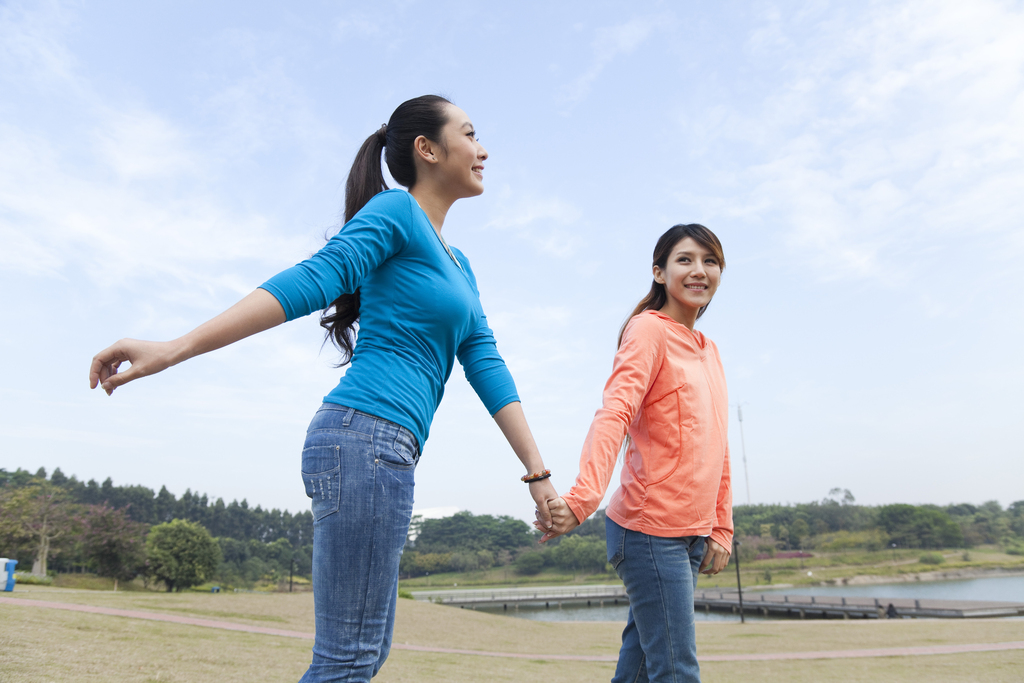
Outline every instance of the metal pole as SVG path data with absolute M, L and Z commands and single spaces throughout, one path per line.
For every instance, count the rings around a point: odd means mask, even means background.
M 295 561 L 293 557 L 290 564 L 289 587 L 289 592 L 292 592 L 293 588 L 293 577 Z
M 739 608 L 741 619 L 741 623 L 745 623 L 743 605 L 742 588 L 740 574 L 740 562 L 738 549 L 741 543 L 734 539 L 733 544 L 733 555 L 735 560 L 738 592 L 739 596 Z
M 747 467 L 747 461 L 745 451 L 745 439 L 743 427 L 743 418 L 741 405 L 737 405 L 738 417 L 741 434 L 741 444 L 746 486 L 747 500 L 747 504 L 751 505 L 751 500 L 749 482 L 749 475 Z

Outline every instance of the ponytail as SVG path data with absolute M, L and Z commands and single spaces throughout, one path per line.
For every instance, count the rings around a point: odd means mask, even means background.
M 413 141 L 421 135 L 447 149 L 442 130 L 447 121 L 447 107 L 451 103 L 443 97 L 428 95 L 406 101 L 395 110 L 388 123 L 366 139 L 357 153 L 346 181 L 345 200 L 345 224 L 349 221 L 377 194 L 389 189 L 384 179 L 381 162 L 383 152 L 391 175 L 400 184 L 412 189 L 416 181 L 416 170 L 413 158 Z M 351 361 L 356 341 L 356 324 L 359 320 L 360 294 L 358 288 L 354 293 L 341 295 L 321 314 L 320 326 L 325 329 L 325 341 L 330 339 L 342 354 L 339 367 Z
M 723 271 L 725 267 L 724 252 L 721 243 L 715 234 L 707 228 L 699 224 L 678 224 L 666 231 L 659 239 L 655 247 L 651 264 L 665 270 L 668 259 L 677 244 L 682 240 L 689 237 L 713 254 L 718 260 Z M 622 338 L 630 319 L 646 310 L 660 310 L 667 302 L 667 293 L 664 285 L 653 279 L 650 291 L 637 305 L 621 327 L 618 338 L 618 346 L 621 346 Z M 697 320 L 703 315 L 707 307 L 705 304 L 698 312 Z

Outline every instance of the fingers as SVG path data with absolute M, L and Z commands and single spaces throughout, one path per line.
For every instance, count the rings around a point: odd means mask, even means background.
M 100 352 L 93 357 L 90 367 L 89 378 L 91 389 L 95 389 L 98 385 L 103 383 L 112 375 L 116 373 L 120 363 L 127 359 L 117 349 L 118 343 Z
M 118 372 L 119 363 L 111 367 L 112 371 L 109 373 L 107 378 L 100 383 L 101 388 L 106 392 L 108 396 L 112 394 L 114 389 L 136 378 L 140 373 L 134 365 L 123 372 Z
M 575 514 L 565 501 L 560 496 L 546 501 L 550 517 L 550 524 L 544 522 L 539 505 L 536 511 L 537 519 L 534 523 L 534 527 L 544 533 L 539 542 L 543 543 L 557 536 L 567 533 L 579 525 Z
M 542 536 L 539 540 L 540 543 L 544 543 L 552 538 L 562 534 L 565 531 L 560 530 L 557 525 L 550 527 L 545 526 L 539 519 L 533 522 L 533 526 L 539 531 L 543 532 Z M 539 511 L 537 511 L 538 517 L 539 515 Z
M 538 523 L 540 523 L 544 529 L 551 529 L 553 525 L 553 522 L 551 514 L 547 501 L 539 501 L 536 515 Z
M 552 525 L 552 517 L 549 505 L 549 501 L 553 501 L 559 497 L 549 479 L 548 479 L 537 481 L 529 483 L 530 493 L 536 503 L 537 515 L 537 519 L 544 525 L 545 529 L 550 529 Z
M 723 550 L 722 552 L 716 553 L 714 564 L 714 568 L 716 574 L 721 571 L 727 566 L 729 559 L 729 554 Z
M 718 544 L 712 541 L 709 541 L 707 550 L 698 571 L 703 574 L 710 576 L 719 573 L 727 566 L 730 556 L 728 551 Z
M 125 348 L 125 342 L 131 340 L 122 340 L 95 355 L 90 366 L 90 388 L 94 389 L 99 385 L 109 396 L 115 388 L 135 378 L 139 373 L 133 362 L 129 350 Z M 120 365 L 127 361 L 133 365 L 123 373 L 119 373 Z

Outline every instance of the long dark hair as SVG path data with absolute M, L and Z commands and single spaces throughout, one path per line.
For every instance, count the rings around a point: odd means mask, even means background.
M 384 179 L 381 163 L 382 151 L 391 176 L 401 185 L 410 188 L 416 183 L 416 170 L 413 158 L 413 141 L 421 135 L 441 146 L 442 151 L 447 151 L 442 129 L 448 121 L 447 108 L 451 103 L 446 98 L 434 95 L 426 95 L 406 101 L 395 110 L 388 122 L 365 140 L 357 153 L 346 181 L 345 200 L 345 222 L 350 221 L 376 194 L 389 189 Z M 348 364 L 352 357 L 356 339 L 355 326 L 359 318 L 360 297 L 358 288 L 354 293 L 340 295 L 321 315 L 320 324 L 325 330 L 325 340 L 330 339 L 343 354 L 338 367 Z
M 662 269 L 666 267 L 668 259 L 678 242 L 689 237 L 713 254 L 719 262 L 721 270 L 725 269 L 724 251 L 718 237 L 705 226 L 698 224 L 678 224 L 669 229 L 657 240 L 652 259 L 652 267 L 657 266 Z M 618 344 L 621 345 L 622 337 L 629 320 L 636 315 L 646 310 L 660 310 L 667 302 L 667 293 L 664 285 L 653 279 L 650 291 L 637 305 L 619 330 Z M 701 317 L 707 308 L 707 304 L 698 311 L 697 319 Z

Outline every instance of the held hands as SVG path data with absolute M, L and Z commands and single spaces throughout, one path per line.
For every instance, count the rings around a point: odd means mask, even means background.
M 547 531 L 552 525 L 551 513 L 549 511 L 549 504 L 555 499 L 560 500 L 556 491 L 549 478 L 539 480 L 530 482 L 528 485 L 530 493 L 535 502 L 536 508 L 536 520 L 534 524 L 537 528 L 543 531 Z
M 706 552 L 698 572 L 707 575 L 714 575 L 718 573 L 726 567 L 728 563 L 731 552 L 715 541 L 708 537 Z
M 540 511 L 537 512 L 538 520 L 533 525 L 541 531 L 545 532 L 539 542 L 543 543 L 557 536 L 567 533 L 575 528 L 580 524 L 572 510 L 561 496 L 547 501 L 547 506 L 551 519 L 551 524 L 546 526 L 541 523 Z
M 108 395 L 112 394 L 115 388 L 133 380 L 159 372 L 175 364 L 177 355 L 176 345 L 172 342 L 153 342 L 130 339 L 123 339 L 95 355 L 91 364 L 89 376 L 90 388 L 95 388 L 99 385 Z M 130 362 L 130 367 L 123 372 L 119 372 L 119 368 L 124 361 Z

